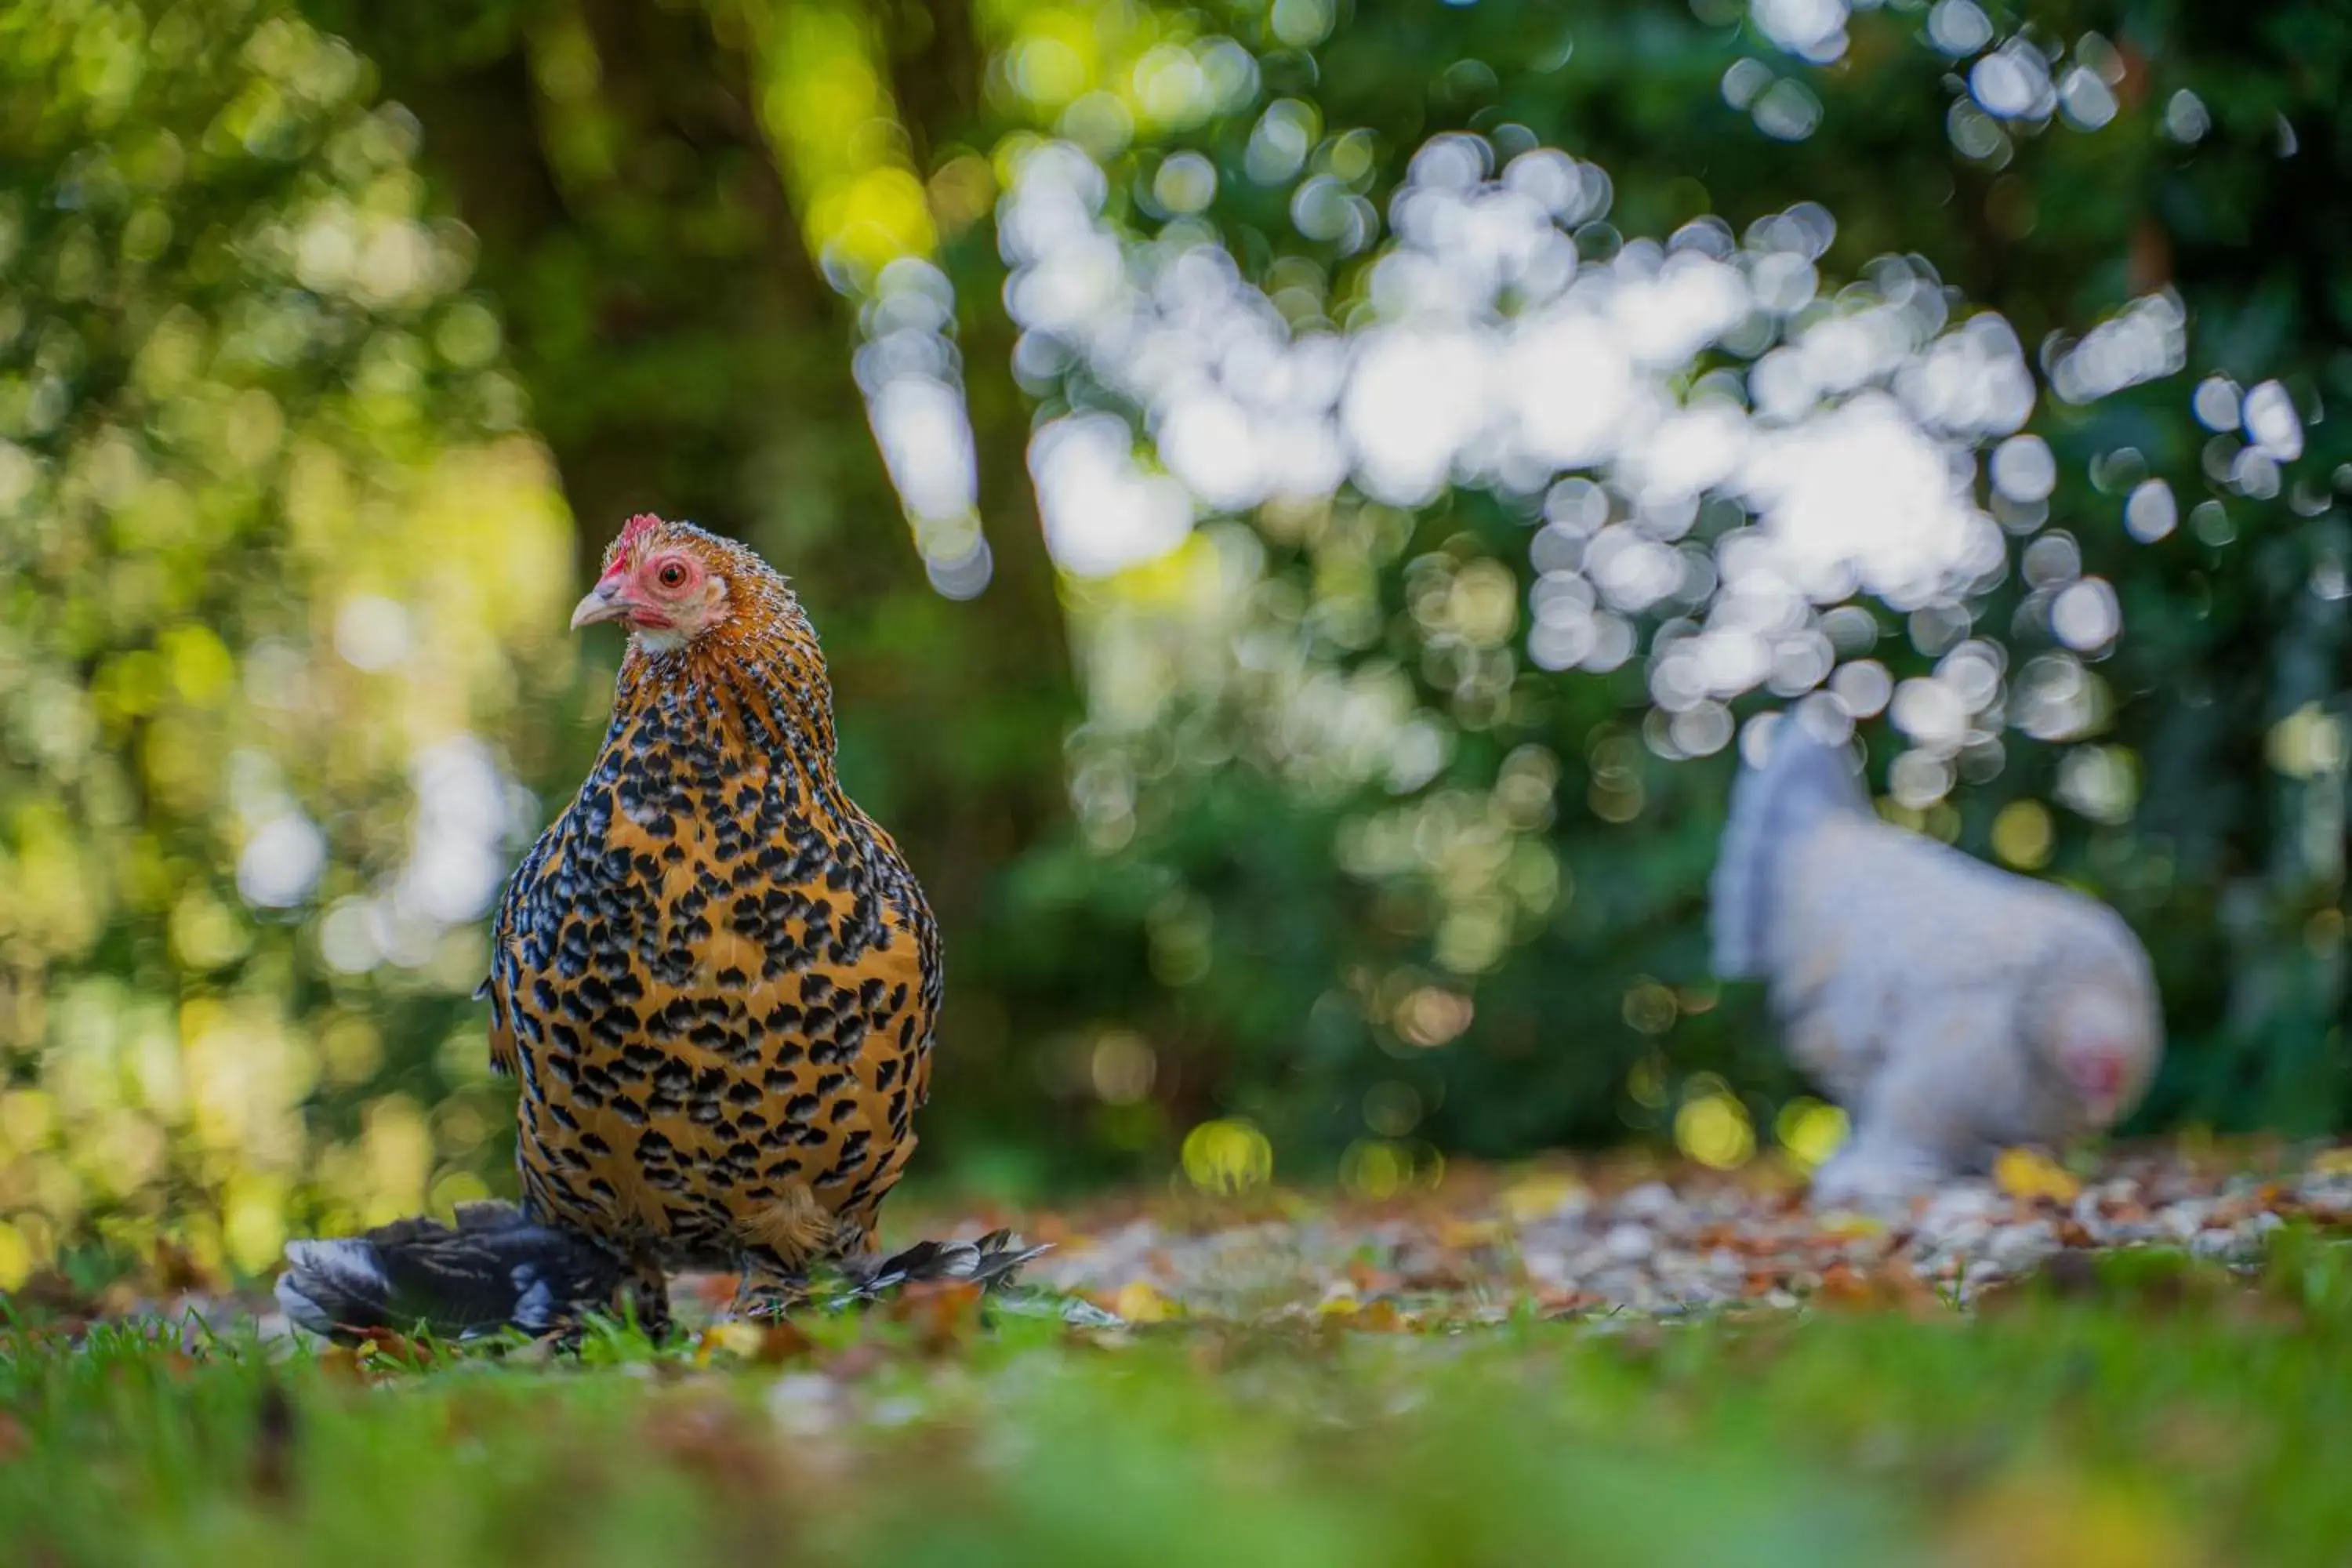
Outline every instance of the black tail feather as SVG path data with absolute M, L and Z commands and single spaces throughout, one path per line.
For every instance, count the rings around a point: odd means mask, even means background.
M 846 1301 L 869 1301 L 886 1291 L 911 1283 L 956 1282 L 973 1284 L 987 1291 L 1011 1286 L 1021 1266 L 1051 1249 L 1051 1244 L 1025 1246 L 1008 1230 L 998 1229 L 974 1242 L 922 1240 L 891 1256 L 869 1255 L 845 1262 L 842 1268 L 852 1288 Z
M 454 1227 L 425 1217 L 405 1218 L 352 1237 L 289 1242 L 285 1251 L 289 1268 L 277 1285 L 278 1303 L 295 1323 L 316 1333 L 347 1341 L 376 1329 L 407 1332 L 421 1327 L 452 1340 L 476 1338 L 513 1328 L 538 1334 L 574 1324 L 588 1311 L 610 1310 L 624 1275 L 618 1260 L 577 1235 L 536 1224 L 507 1203 L 461 1205 Z
M 372 1331 L 413 1331 L 420 1328 L 459 1342 L 517 1328 L 536 1335 L 576 1327 L 588 1313 L 612 1310 L 625 1275 L 620 1261 L 576 1233 L 536 1224 L 509 1204 L 482 1203 L 459 1206 L 454 1226 L 423 1216 L 403 1219 L 352 1237 L 292 1241 L 286 1246 L 287 1269 L 277 1284 L 278 1301 L 294 1323 L 315 1333 L 342 1341 L 364 1338 Z M 1051 1247 L 1024 1245 L 1007 1230 L 998 1230 L 973 1241 L 923 1240 L 891 1255 L 867 1254 L 839 1265 L 849 1289 L 836 1302 L 843 1307 L 869 1302 L 908 1284 L 961 1281 L 992 1291 L 1012 1285 L 1019 1268 Z

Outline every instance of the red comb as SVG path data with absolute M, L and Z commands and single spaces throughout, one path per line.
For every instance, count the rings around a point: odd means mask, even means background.
M 615 542 L 624 549 L 633 546 L 646 535 L 660 525 L 662 520 L 651 513 L 643 513 L 629 517 Z

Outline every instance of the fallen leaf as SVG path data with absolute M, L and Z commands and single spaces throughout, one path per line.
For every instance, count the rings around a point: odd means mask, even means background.
M 1171 1315 L 1169 1300 L 1150 1282 L 1141 1279 L 1134 1279 L 1119 1289 L 1109 1310 L 1131 1324 L 1159 1323 L 1166 1321 Z
M 697 1366 L 707 1366 L 715 1355 L 723 1352 L 740 1359 L 752 1359 L 758 1354 L 762 1340 L 761 1325 L 740 1319 L 732 1319 L 712 1324 L 698 1336 L 693 1359 Z
M 893 1321 L 909 1323 L 916 1329 L 918 1345 L 926 1354 L 938 1355 L 961 1346 L 975 1335 L 980 1325 L 982 1286 L 963 1281 L 923 1281 L 908 1285 L 891 1304 L 888 1315 Z
M 1836 1211 L 1823 1216 L 1818 1225 L 1815 1244 L 1823 1239 L 1833 1242 L 1884 1235 L 1890 1229 L 1886 1221 L 1874 1215 L 1849 1211 Z
M 737 1274 L 707 1274 L 690 1277 L 682 1282 L 685 1293 L 713 1311 L 724 1310 L 732 1302 L 740 1286 L 740 1276 Z
M 1881 1263 L 1874 1274 L 1881 1288 L 1892 1300 L 1918 1316 L 1943 1316 L 1950 1310 L 1949 1305 L 1918 1272 L 1904 1260 L 1890 1258 Z
M 1475 1250 L 1493 1246 L 1501 1238 L 1502 1228 L 1498 1221 L 1490 1219 L 1465 1220 L 1449 1217 L 1441 1221 L 1437 1228 L 1436 1240 L 1441 1247 L 1463 1250 Z
M 1993 1175 L 1998 1188 L 2011 1197 L 2029 1202 L 2046 1200 L 2063 1204 L 2071 1203 L 2082 1193 L 2081 1180 L 2044 1154 L 2032 1149 L 2015 1147 L 2003 1150 L 1994 1162 Z
M 789 1319 L 774 1319 L 762 1325 L 759 1342 L 752 1358 L 761 1365 L 777 1365 L 812 1355 L 816 1348 L 814 1341 Z
M 1831 1265 L 1822 1274 L 1815 1293 L 1817 1300 L 1828 1304 L 1841 1306 L 1869 1306 L 1876 1304 L 1872 1291 L 1861 1276 L 1848 1264 L 1838 1262 Z
M 1943 1300 L 1916 1271 L 1900 1259 L 1887 1259 L 1864 1271 L 1844 1262 L 1833 1263 L 1824 1270 L 1813 1299 L 1820 1304 L 1836 1310 L 1911 1312 L 1915 1316 L 1942 1316 L 1946 1310 Z
M 1589 1195 L 1589 1189 L 1574 1177 L 1558 1173 L 1538 1173 L 1523 1177 L 1506 1187 L 1500 1196 L 1500 1207 L 1507 1217 L 1516 1224 L 1526 1224 L 1558 1214 L 1576 1200 Z

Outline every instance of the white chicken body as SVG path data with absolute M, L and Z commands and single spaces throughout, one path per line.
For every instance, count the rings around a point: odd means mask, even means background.
M 2138 1103 L 2161 1051 L 2161 1026 L 2152 971 L 2144 949 L 2114 910 L 2071 890 L 2001 871 L 1876 817 L 1841 754 L 1782 723 L 1769 761 L 1741 777 L 1714 885 L 1715 968 L 1726 978 L 1763 978 L 1791 1058 L 1850 1113 L 1853 1137 L 1815 1178 L 1817 1202 L 1893 1202 L 1946 1177 L 1980 1169 L 2004 1145 L 2055 1143 L 2109 1126 Z

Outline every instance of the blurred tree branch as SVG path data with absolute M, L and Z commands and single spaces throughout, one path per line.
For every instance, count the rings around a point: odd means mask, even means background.
M 939 906 L 954 955 L 986 941 L 991 874 L 1055 831 L 1066 813 L 1060 742 L 1077 708 L 1067 641 L 1025 469 L 1027 412 L 1008 372 L 1010 340 L 995 303 L 1003 271 L 980 224 L 946 258 L 959 285 L 963 351 L 993 580 L 974 602 L 952 604 L 930 589 L 903 526 L 851 373 L 856 311 L 821 276 L 787 195 L 793 180 L 759 112 L 755 33 L 737 6 L 664 7 L 615 0 L 565 0 L 488 9 L 454 0 L 394 8 L 316 0 L 310 11 L 380 60 L 386 89 L 428 125 L 424 157 L 481 242 L 480 283 L 503 305 L 537 422 L 554 447 L 578 518 L 583 570 L 594 563 L 617 519 L 639 509 L 692 517 L 753 540 L 800 583 L 824 633 L 840 693 L 845 767 L 909 851 Z M 976 46 L 959 10 L 902 68 L 909 143 L 927 153 L 982 133 L 960 75 L 977 80 Z M 984 964 L 957 962 L 950 1022 L 989 1017 Z

